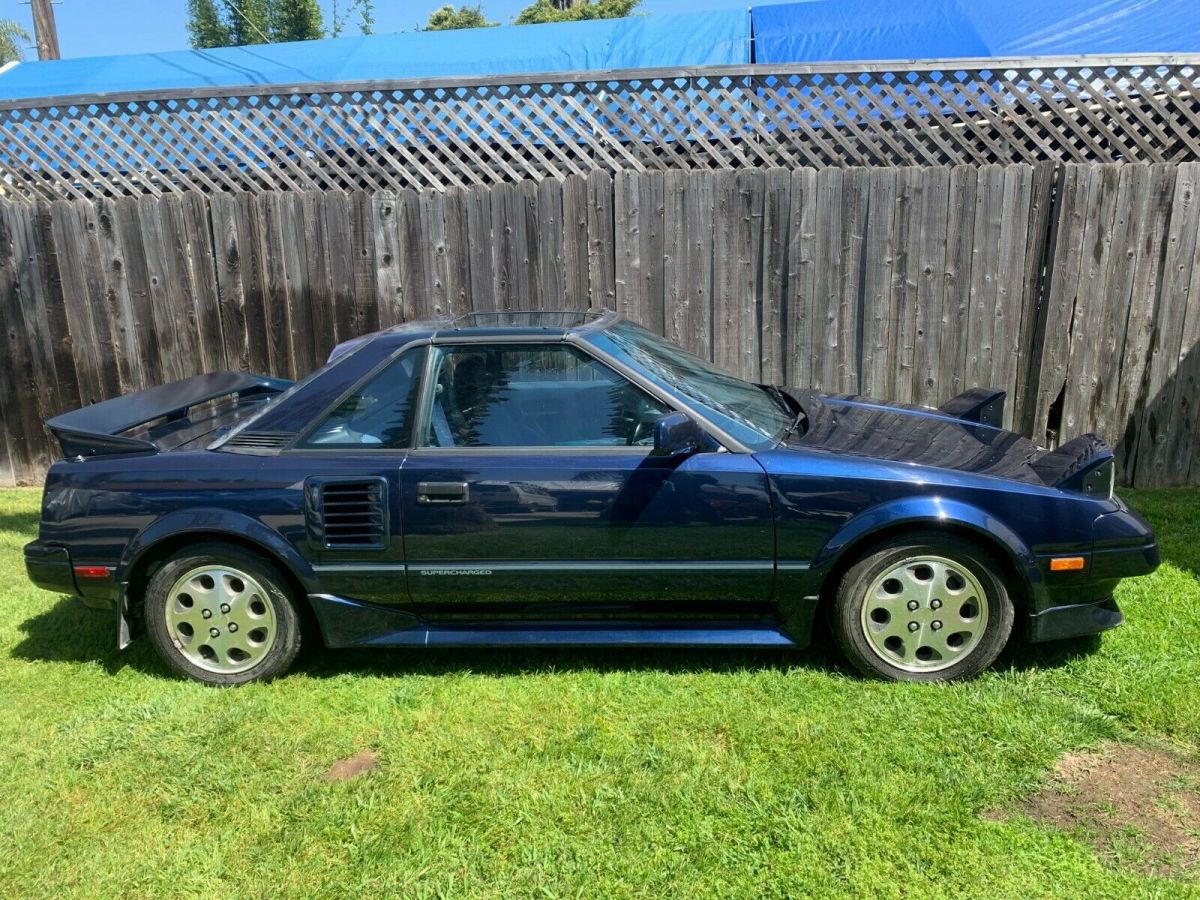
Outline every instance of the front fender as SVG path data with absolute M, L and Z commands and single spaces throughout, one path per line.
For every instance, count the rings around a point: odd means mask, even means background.
M 987 512 L 969 503 L 934 496 L 898 498 L 866 509 L 851 518 L 830 538 L 813 559 L 811 567 L 822 581 L 858 547 L 899 526 L 952 528 L 976 535 L 986 544 L 1001 549 L 1023 578 L 1035 609 L 1044 606 L 1045 590 L 1042 576 L 1033 554 L 1017 534 L 1003 522 Z
M 226 534 L 236 540 L 248 541 L 258 546 L 268 554 L 279 559 L 300 581 L 305 591 L 310 593 L 317 591 L 317 580 L 311 565 L 282 535 L 247 514 L 220 508 L 192 508 L 168 513 L 149 524 L 127 544 L 116 572 L 118 581 L 124 582 L 149 552 L 165 540 L 193 534 L 198 536 Z

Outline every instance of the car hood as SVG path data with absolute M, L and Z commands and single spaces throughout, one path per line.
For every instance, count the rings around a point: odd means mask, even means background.
M 808 390 L 784 388 L 802 407 L 807 417 L 806 429 L 788 439 L 787 446 L 1008 478 L 1035 484 L 1046 484 L 1031 464 L 1047 452 L 1028 439 L 1011 431 L 962 420 L 930 408 L 878 402 L 851 395 L 830 395 Z

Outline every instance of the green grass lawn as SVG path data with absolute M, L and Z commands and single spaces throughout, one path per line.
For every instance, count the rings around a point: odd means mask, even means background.
M 1164 746 L 1195 759 L 1200 755 L 1200 491 L 1141 492 L 1128 497 L 1158 528 L 1166 563 L 1154 576 L 1122 585 L 1118 596 L 1129 622 L 1101 640 L 1010 650 L 995 670 L 970 683 L 947 686 L 870 683 L 853 676 L 832 651 L 788 653 L 492 651 L 316 652 L 293 675 L 271 685 L 216 691 L 169 677 L 145 641 L 116 653 L 110 618 L 27 584 L 19 548 L 36 533 L 37 491 L 0 492 L 0 896 L 532 896 L 1120 896 L 1200 893 L 1195 871 L 1174 882 L 1141 874 L 1136 853 L 1103 859 L 1084 839 L 1019 816 L 987 815 L 1015 808 L 1044 782 L 1063 753 L 1115 741 Z M 366 748 L 379 754 L 378 768 L 339 783 L 322 777 L 331 764 Z

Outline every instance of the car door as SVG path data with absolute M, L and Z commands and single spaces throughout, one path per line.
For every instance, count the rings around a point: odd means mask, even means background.
M 765 472 L 749 454 L 702 452 L 680 461 L 651 456 L 654 421 L 671 407 L 579 347 L 566 343 L 450 344 L 431 348 L 418 435 L 401 471 L 404 541 L 411 597 L 418 603 L 455 605 L 470 602 L 591 604 L 629 606 L 766 603 L 772 593 L 774 536 Z

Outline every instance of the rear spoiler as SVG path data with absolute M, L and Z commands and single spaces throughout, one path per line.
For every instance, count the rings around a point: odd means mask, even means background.
M 963 392 L 940 406 L 937 410 L 946 415 L 963 420 L 999 428 L 1002 425 L 1006 391 L 999 389 L 980 388 L 976 387 Z
M 49 419 L 45 424 L 58 440 L 65 456 L 90 456 L 119 453 L 154 452 L 159 450 L 152 441 L 138 437 L 125 436 L 124 432 L 160 419 L 172 420 L 184 418 L 191 407 L 229 395 L 246 396 L 279 393 L 291 386 L 293 382 L 262 375 L 231 372 L 220 372 L 197 376 L 90 405 Z

